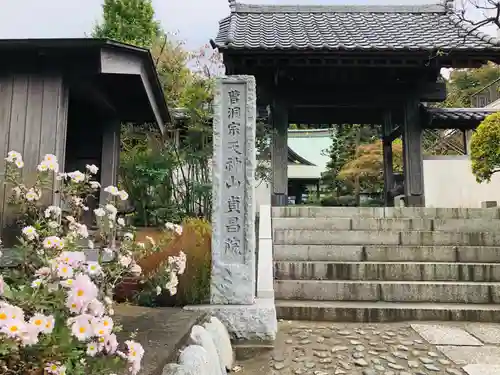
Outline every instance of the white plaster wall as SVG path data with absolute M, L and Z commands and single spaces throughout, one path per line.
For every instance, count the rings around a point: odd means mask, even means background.
M 427 207 L 438 207 L 477 208 L 481 207 L 481 202 L 486 201 L 495 201 L 500 202 L 500 174 L 493 175 L 490 183 L 477 183 L 471 169 L 471 162 L 468 156 L 430 156 L 424 158 L 423 166 L 424 170 L 424 179 L 425 201 Z

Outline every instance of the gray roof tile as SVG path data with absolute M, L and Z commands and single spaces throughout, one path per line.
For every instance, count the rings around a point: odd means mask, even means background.
M 424 106 L 424 110 L 433 121 L 476 121 L 482 121 L 488 116 L 499 111 L 497 109 L 479 108 L 425 108 Z
M 460 49 L 461 50 L 500 50 L 500 40 L 477 31 L 468 32 L 469 28 L 464 24 L 443 5 L 397 6 L 311 6 L 297 5 L 293 6 L 233 4 L 231 6 L 231 15 L 220 21 L 219 32 L 214 43 L 221 49 L 230 49 L 335 50 L 419 51 Z

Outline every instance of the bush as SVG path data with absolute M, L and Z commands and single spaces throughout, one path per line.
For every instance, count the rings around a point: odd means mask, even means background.
M 354 196 L 346 195 L 347 196 L 342 196 L 338 198 L 339 206 L 346 207 L 355 207 L 356 205 L 356 199 Z
M 322 207 L 323 206 L 328 207 L 339 206 L 339 203 L 337 197 L 332 196 L 328 196 L 321 199 L 320 203 Z
M 383 200 L 374 198 L 370 198 L 360 204 L 361 207 L 383 207 L 385 203 Z
M 478 182 L 490 181 L 492 175 L 499 171 L 500 165 L 500 112 L 487 116 L 483 122 L 478 127 L 472 136 L 470 145 L 471 151 L 472 171 Z
M 326 197 L 321 200 L 321 205 L 327 207 L 352 207 L 356 206 L 356 201 L 355 197 L 346 195 L 347 196 L 342 196 L 338 197 L 332 196 Z

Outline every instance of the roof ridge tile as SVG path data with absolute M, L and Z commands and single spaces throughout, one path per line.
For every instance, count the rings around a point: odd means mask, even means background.
M 446 4 L 440 3 L 436 3 L 409 5 L 278 5 L 256 4 L 250 4 L 230 2 L 231 10 L 234 13 L 269 13 L 273 14 L 280 13 L 446 13 L 448 10 Z

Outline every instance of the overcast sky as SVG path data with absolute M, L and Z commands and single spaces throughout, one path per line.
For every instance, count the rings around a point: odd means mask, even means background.
M 94 24 L 100 19 L 102 0 L 0 0 L 0 38 L 24 38 L 83 37 L 90 32 Z M 165 29 L 171 32 L 178 32 L 181 39 L 185 41 L 188 49 L 195 49 L 205 44 L 216 35 L 218 27 L 218 21 L 229 14 L 228 0 L 153 0 L 157 16 Z M 299 4 L 421 4 L 436 3 L 432 0 L 268 0 L 242 0 L 246 3 Z

